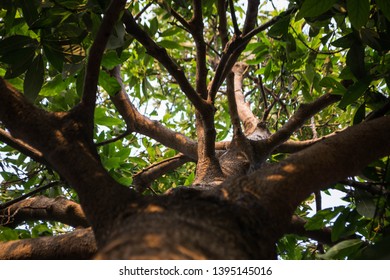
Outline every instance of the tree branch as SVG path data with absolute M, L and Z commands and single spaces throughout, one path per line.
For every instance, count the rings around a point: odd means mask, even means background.
M 218 7 L 217 5 L 218 13 L 219 23 L 218 27 L 219 35 L 221 39 L 222 47 L 224 49 L 226 45 L 229 41 L 228 33 L 227 28 L 226 6 L 226 1 L 224 0 L 218 0 Z
M 175 156 L 153 164 L 134 175 L 133 180 L 133 184 L 137 190 L 141 193 L 146 190 L 154 180 L 169 172 L 174 170 L 179 167 L 188 162 L 192 159 L 182 154 L 179 154 Z
M 121 90 L 111 97 L 111 99 L 126 123 L 129 131 L 143 134 L 150 137 L 166 146 L 176 150 L 195 160 L 197 159 L 197 143 L 184 135 L 173 131 L 167 128 L 157 121 L 153 121 L 139 113 L 138 111 L 131 102 L 126 92 L 125 92 L 123 83 L 120 74 L 120 67 L 118 66 L 111 71 L 111 75 L 115 77 L 121 86 Z
M 239 199 L 236 195 L 245 193 L 255 196 L 264 209 L 268 210 L 270 217 L 279 219 L 281 225 L 289 220 L 297 206 L 313 192 L 325 188 L 334 183 L 359 173 L 363 168 L 376 159 L 390 154 L 390 117 L 387 116 L 353 126 L 302 151 L 294 154 L 278 164 L 267 166 L 245 177 L 239 177 L 224 185 L 225 191 L 229 193 L 228 197 L 233 200 Z
M 152 40 L 148 34 L 143 30 L 139 26 L 135 21 L 133 17 L 129 11 L 126 11 L 123 17 L 123 20 L 126 28 L 126 32 L 133 36 L 138 41 L 144 46 L 147 51 L 147 53 L 153 57 L 163 65 L 174 78 L 175 78 L 184 94 L 185 94 L 195 107 L 199 111 L 203 113 L 208 113 L 212 109 L 209 104 L 198 95 L 196 91 L 189 82 L 185 75 L 183 70 L 176 64 L 168 54 L 165 48 L 158 46 L 156 42 Z
M 30 157 L 31 158 L 35 161 L 41 163 L 45 165 L 49 165 L 45 159 L 44 158 L 41 152 L 33 148 L 27 144 L 20 140 L 13 137 L 7 132 L 4 130 L 0 128 L 0 141 L 1 141 L 15 149 L 19 151 L 25 155 Z
M 340 100 L 341 97 L 339 95 L 325 94 L 313 102 L 308 104 L 302 104 L 296 112 L 289 120 L 286 124 L 275 133 L 268 138 L 266 143 L 269 151 L 273 150 L 288 140 L 293 133 L 298 129 L 309 119 L 317 113 L 328 106 Z
M 35 238 L 33 239 L 25 239 L 0 243 L 0 260 L 15 260 L 26 259 L 30 260 L 41 259 L 90 259 L 97 251 L 95 240 L 91 228 L 79 229 L 69 233 L 57 236 Z
M 12 200 L 2 204 L 0 204 L 0 210 L 3 209 L 4 209 L 14 204 L 24 200 L 29 197 L 33 196 L 33 195 L 48 189 L 61 183 L 58 181 L 54 181 L 56 182 L 52 182 L 45 185 L 36 187 L 35 189 Z
M 114 26 L 118 19 L 121 12 L 124 8 L 127 0 L 112 0 L 105 14 L 95 39 L 89 51 L 89 57 L 86 68 L 83 92 L 81 103 L 84 113 L 84 115 L 93 130 L 93 120 L 96 98 L 97 87 L 100 70 L 101 61 L 109 38 L 112 32 Z
M 38 196 L 12 204 L 7 208 L 0 211 L 0 225 L 11 227 L 15 227 L 22 222 L 27 221 L 38 221 L 36 220 L 55 221 L 60 222 L 75 227 L 88 227 L 89 225 L 84 214 L 84 213 L 79 204 L 61 197 L 54 198 L 50 198 L 43 196 Z
M 335 243 L 331 238 L 332 228 L 326 227 L 319 230 L 306 230 L 304 225 L 308 222 L 306 220 L 296 215 L 293 215 L 290 226 L 289 225 L 288 233 L 296 234 L 297 235 L 310 238 L 319 242 L 329 245 L 334 245 Z M 352 239 L 357 237 L 353 235 L 343 239 L 342 240 Z M 341 241 L 340 239 L 336 242 Z
M 233 0 L 229 0 L 229 4 L 231 16 L 234 30 L 234 32 L 236 36 L 240 36 L 241 34 L 241 32 L 238 25 L 237 20 L 235 13 L 234 4 Z M 248 3 L 248 7 L 251 6 L 254 1 L 249 1 Z

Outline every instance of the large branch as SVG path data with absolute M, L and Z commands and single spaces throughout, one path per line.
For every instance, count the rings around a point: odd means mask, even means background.
M 75 227 L 88 227 L 89 225 L 79 204 L 61 197 L 55 198 L 50 198 L 43 196 L 39 196 L 18 202 L 5 209 L 0 210 L 0 225 L 10 227 L 14 227 L 25 221 L 38 221 L 36 220 L 55 221 L 60 222 Z
M 142 192 L 156 179 L 169 172 L 174 170 L 179 167 L 188 162 L 192 160 L 183 154 L 179 154 L 171 158 L 166 159 L 156 163 L 144 169 L 138 173 L 133 177 L 133 184 L 138 191 Z
M 183 70 L 180 67 L 168 54 L 165 48 L 161 47 L 138 25 L 130 12 L 126 11 L 123 17 L 124 25 L 125 23 L 126 32 L 133 36 L 139 42 L 144 46 L 148 54 L 155 58 L 159 62 L 160 62 L 175 79 L 178 83 L 180 87 L 183 92 L 192 103 L 198 111 L 205 113 L 209 112 L 213 108 L 204 100 L 201 97 L 192 86 L 185 75 Z
M 204 28 L 202 10 L 202 1 L 194 0 L 193 3 L 193 16 L 189 23 L 191 28 L 190 30 L 195 42 L 196 50 L 196 91 L 203 99 L 207 99 L 207 77 L 206 56 L 206 45 L 203 34 Z
M 297 129 L 301 128 L 304 123 L 318 112 L 332 104 L 340 100 L 341 97 L 338 95 L 326 94 L 311 103 L 301 105 L 299 109 L 296 112 L 288 121 L 285 125 L 267 139 L 267 145 L 269 150 L 271 151 L 278 147 L 283 143 L 287 141 L 290 137 Z
M 31 260 L 44 259 L 48 260 L 59 259 L 91 259 L 97 250 L 95 240 L 91 228 L 79 229 L 69 233 L 57 236 L 35 238 L 33 239 L 25 239 L 0 243 L 0 260 Z
M 93 120 L 98 80 L 100 71 L 100 64 L 109 38 L 118 19 L 120 14 L 123 10 L 127 0 L 112 0 L 105 14 L 94 41 L 89 51 L 89 56 L 86 68 L 82 100 L 81 103 L 83 107 L 84 114 L 83 114 L 87 121 L 91 126 L 91 134 L 93 129 Z
M 171 130 L 162 125 L 160 122 L 151 120 L 139 112 L 131 102 L 125 90 L 120 74 L 120 67 L 118 66 L 111 71 L 111 73 L 117 80 L 121 86 L 121 90 L 111 97 L 111 99 L 126 123 L 128 128 L 132 132 L 136 132 L 150 137 L 164 145 L 178 151 L 195 160 L 197 159 L 197 143 L 184 135 Z
M 13 148 L 17 150 L 25 155 L 30 157 L 31 158 L 35 161 L 41 163 L 45 165 L 48 165 L 47 161 L 44 158 L 41 152 L 33 148 L 27 144 L 20 140 L 13 137 L 7 132 L 4 130 L 0 128 L 0 141 L 1 141 Z
M 79 119 L 77 113 L 83 112 L 74 110 L 69 113 L 51 113 L 37 108 L 26 100 L 22 94 L 0 78 L 0 119 L 10 132 L 12 136 L 21 140 L 41 152 L 49 163 L 77 192 L 84 211 L 98 238 L 99 242 L 104 242 L 106 235 L 110 234 L 110 230 L 113 225 L 116 216 L 105 209 L 115 209 L 126 203 L 139 197 L 136 193 L 117 183 L 107 172 L 101 163 L 92 140 L 87 134 L 89 130 Z M 102 221 L 106 222 L 105 227 L 101 226 Z
M 231 70 L 231 69 L 236 62 L 242 52 L 251 39 L 257 34 L 264 31 L 279 21 L 284 17 L 289 15 L 296 11 L 296 9 L 292 8 L 284 12 L 265 23 L 256 28 L 255 28 L 256 17 L 258 9 L 258 1 L 249 1 L 248 5 L 247 14 L 243 30 L 243 34 L 240 36 L 234 36 L 229 42 L 224 50 L 223 54 L 216 70 L 214 78 L 209 86 L 209 95 L 212 101 L 213 100 L 219 88 Z
M 271 217 L 278 217 L 282 224 L 288 221 L 296 207 L 312 193 L 318 190 L 328 187 L 334 183 L 359 173 L 363 168 L 376 159 L 390 154 L 390 117 L 386 116 L 378 119 L 356 125 L 345 130 L 300 152 L 294 154 L 278 164 L 267 166 L 245 177 L 240 177 L 225 185 L 226 192 L 230 192 L 230 199 L 238 199 L 237 194 L 244 192 L 255 196 Z

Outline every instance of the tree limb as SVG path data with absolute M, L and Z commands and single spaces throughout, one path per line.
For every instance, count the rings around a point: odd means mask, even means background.
M 36 187 L 35 189 L 12 200 L 5 203 L 0 204 L 0 210 L 3 209 L 4 209 L 16 203 L 24 200 L 29 197 L 30 197 L 37 193 L 41 192 L 50 188 L 56 185 L 60 184 L 59 180 L 58 181 L 52 182 L 45 185 Z
M 1 141 L 19 151 L 25 155 L 30 157 L 31 158 L 35 161 L 41 163 L 45 165 L 49 165 L 45 159 L 44 158 L 41 152 L 33 148 L 27 144 L 20 140 L 13 137 L 7 132 L 4 130 L 0 128 L 0 141 Z
M 267 166 L 247 176 L 237 178 L 227 182 L 222 187 L 228 194 L 229 199 L 236 200 L 238 194 L 248 193 L 256 197 L 259 202 L 271 217 L 277 217 L 279 221 L 287 222 L 298 205 L 308 197 L 311 193 L 358 173 L 373 160 L 390 154 L 390 117 L 386 116 L 356 125 L 305 149 L 300 152 L 294 154 L 277 164 Z
M 48 237 L 43 237 L 31 239 L 25 239 L 13 241 L 3 242 L 0 243 L 0 260 L 17 260 L 26 259 L 30 260 L 39 259 L 89 259 L 93 257 L 97 250 L 95 240 L 91 228 L 85 229 L 78 229 L 72 232 L 61 235 Z
M 175 156 L 156 163 L 146 168 L 134 175 L 133 180 L 133 184 L 137 190 L 137 191 L 142 192 L 146 190 L 154 180 L 171 171 L 177 168 L 190 161 L 192 159 L 182 154 L 180 154 Z
M 126 92 L 125 92 L 123 83 L 120 74 L 120 67 L 118 66 L 111 71 L 111 75 L 115 77 L 121 86 L 121 90 L 111 97 L 111 99 L 114 104 L 126 123 L 128 128 L 132 132 L 136 132 L 150 137 L 166 146 L 176 150 L 195 160 L 197 159 L 197 143 L 184 135 L 173 131 L 167 128 L 157 121 L 153 121 L 140 113 L 131 102 Z
M 133 36 L 138 41 L 144 46 L 147 51 L 147 53 L 153 57 L 163 65 L 171 75 L 175 78 L 184 94 L 185 94 L 198 111 L 205 113 L 209 112 L 212 109 L 208 103 L 199 96 L 186 77 L 183 70 L 172 59 L 168 54 L 165 48 L 160 47 L 145 31 L 140 28 L 129 11 L 126 11 L 123 17 L 124 25 L 125 23 L 126 32 Z
M 75 227 L 88 227 L 89 224 L 80 205 L 74 202 L 61 197 L 54 198 L 50 198 L 43 196 L 37 196 L 13 204 L 7 208 L 0 210 L 0 225 L 11 227 L 15 227 L 22 222 L 27 221 L 38 221 L 36 220 L 55 221 L 60 222 Z
M 296 215 L 293 215 L 290 226 L 289 225 L 288 233 L 296 234 L 297 235 L 310 238 L 319 242 L 329 245 L 334 245 L 336 242 L 332 241 L 331 234 L 333 229 L 329 227 L 325 227 L 321 229 L 317 230 L 306 230 L 304 225 L 308 222 L 306 220 Z M 357 236 L 353 235 L 346 238 L 342 239 L 343 240 L 357 238 L 355 237 Z M 338 242 L 342 240 L 340 240 L 336 241 Z
M 339 95 L 325 94 L 313 102 L 308 104 L 302 104 L 296 112 L 289 120 L 285 125 L 267 139 L 267 144 L 269 151 L 273 150 L 289 139 L 291 135 L 305 123 L 305 121 L 309 119 L 317 113 L 328 106 L 340 100 L 341 97 Z
M 229 40 L 227 28 L 226 6 L 226 1 L 224 0 L 218 0 L 218 6 L 217 4 L 219 23 L 218 28 L 220 39 L 221 37 L 222 48 L 224 49 Z
M 95 39 L 89 51 L 89 58 L 87 63 L 81 104 L 84 112 L 84 116 L 88 121 L 86 122 L 90 123 L 91 129 L 93 129 L 93 120 L 96 98 L 97 87 L 100 70 L 101 61 L 109 38 L 112 32 L 114 26 L 125 6 L 127 0 L 112 0 L 105 14 Z

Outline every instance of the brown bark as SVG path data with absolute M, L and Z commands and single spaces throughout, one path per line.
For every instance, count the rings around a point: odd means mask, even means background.
M 138 114 L 123 91 L 113 97 L 116 106 L 125 119 L 130 130 L 141 130 L 157 137 L 159 132 L 166 133 L 166 139 L 178 138 L 173 145 L 185 144 L 184 151 L 197 160 L 197 182 L 202 185 L 189 188 L 180 188 L 161 196 L 143 196 L 117 183 L 102 166 L 92 138 L 93 126 L 92 119 L 96 96 L 97 74 L 101 64 L 89 59 L 82 102 L 67 113 L 51 113 L 37 108 L 27 101 L 24 96 L 0 78 L 0 120 L 10 132 L 13 144 L 26 143 L 28 150 L 40 155 L 77 191 L 85 215 L 93 230 L 98 250 L 97 259 L 269 259 L 276 257 L 275 242 L 288 231 L 292 215 L 297 205 L 312 193 L 348 176 L 354 175 L 373 160 L 390 153 L 390 117 L 384 117 L 357 125 L 297 152 L 278 164 L 263 166 L 249 175 L 237 176 L 226 181 L 220 186 L 211 188 L 203 183 L 218 183 L 224 179 L 215 152 L 215 137 L 213 103 L 216 93 L 248 42 L 254 35 L 275 23 L 280 16 L 255 29 L 259 0 L 248 2 L 248 9 L 242 35 L 233 37 L 227 44 L 205 98 L 205 83 L 199 76 L 195 90 L 190 84 L 183 71 L 164 50 L 156 44 L 140 27 L 130 13 L 125 12 L 124 19 L 128 33 L 132 35 L 146 48 L 147 52 L 159 61 L 177 81 L 183 91 L 196 109 L 198 144 L 161 126 Z M 30 258 L 68 258 L 71 252 L 80 252 L 74 257 L 85 257 L 95 251 L 92 235 L 86 229 L 57 237 L 2 243 L 4 258 L 24 255 Z M 315 113 L 337 100 L 335 96 L 325 95 L 318 100 L 301 108 L 281 130 L 269 138 L 258 142 L 258 157 L 265 161 L 266 156 L 287 141 L 291 134 Z M 100 60 L 111 26 L 117 19 L 125 1 L 113 1 L 103 21 L 108 24 L 101 27 L 91 52 Z M 193 25 L 201 19 L 200 2 L 194 1 L 195 9 L 193 23 L 183 24 L 191 29 L 197 42 L 197 54 L 204 55 L 204 43 L 198 29 Z M 238 156 L 244 151 L 238 147 L 237 134 L 229 148 L 241 163 L 246 160 Z M 206 70 L 202 56 L 199 60 L 198 73 Z M 137 129 L 137 121 L 144 122 Z M 243 79 L 237 75 L 237 84 Z M 222 11 L 221 0 L 218 11 Z M 63 248 L 72 245 L 79 247 Z M 58 214 L 57 218 L 66 220 Z M 239 173 L 230 171 L 231 175 Z
M 0 244 L 0 260 L 41 259 L 89 259 L 93 257 L 97 250 L 93 233 L 90 227 L 86 229 L 78 229 L 70 233 L 57 236 L 34 238 L 36 239 L 28 239 L 4 242 Z
M 60 197 L 54 199 L 43 196 L 37 196 L 32 198 L 18 202 L 7 208 L 0 210 L 0 225 L 10 227 L 14 227 L 24 221 L 35 220 L 56 221 L 75 227 L 88 227 L 89 225 L 79 204 Z

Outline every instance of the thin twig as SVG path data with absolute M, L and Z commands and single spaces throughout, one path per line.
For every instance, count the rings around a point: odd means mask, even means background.
M 95 144 L 97 147 L 112 143 L 122 139 L 131 134 L 131 131 L 126 131 L 121 134 L 117 136 L 112 138 L 113 139 L 104 140 L 106 141 L 99 142 Z

